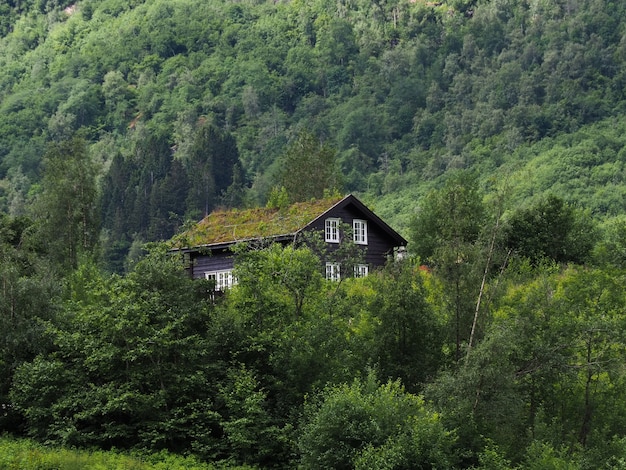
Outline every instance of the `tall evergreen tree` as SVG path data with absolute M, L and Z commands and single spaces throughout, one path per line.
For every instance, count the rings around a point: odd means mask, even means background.
M 302 131 L 282 156 L 282 165 L 279 175 L 280 185 L 286 188 L 291 203 L 305 201 L 312 198 L 322 198 L 325 191 L 339 190 L 341 186 L 341 180 L 340 173 L 336 164 L 336 152 L 330 145 L 321 143 L 314 135 Z
M 188 177 L 181 163 L 177 160 L 173 160 L 167 172 L 162 179 L 158 180 L 152 187 L 150 202 L 150 208 L 151 220 L 148 230 L 147 236 L 149 240 L 165 240 L 173 236 L 176 230 L 182 222 L 182 218 L 185 211 L 185 202 L 188 190 Z
M 235 172 L 241 172 L 241 166 L 236 142 L 233 136 L 210 123 L 206 123 L 198 130 L 190 152 L 190 156 L 186 164 L 189 177 L 188 211 L 197 215 L 207 215 L 217 205 L 219 196 L 229 188 L 233 182 Z M 241 180 L 241 174 L 236 176 Z

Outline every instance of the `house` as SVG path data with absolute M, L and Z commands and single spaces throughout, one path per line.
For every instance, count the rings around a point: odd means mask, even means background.
M 207 278 L 215 281 L 217 291 L 232 286 L 237 280 L 233 277 L 234 255 L 232 248 L 239 243 L 279 243 L 284 244 L 306 242 L 304 233 L 318 232 L 331 253 L 343 240 L 345 234 L 350 234 L 354 243 L 363 250 L 362 263 L 354 267 L 354 273 L 349 275 L 364 276 L 372 269 L 383 266 L 391 256 L 405 248 L 407 241 L 354 196 L 349 195 L 342 198 L 336 197 L 297 203 L 283 209 L 271 208 L 259 208 L 242 210 L 216 211 L 210 214 L 192 228 L 174 239 L 176 250 L 184 254 L 190 274 L 193 278 Z M 341 273 L 339 264 L 324 260 L 327 279 L 337 280 L 346 273 Z

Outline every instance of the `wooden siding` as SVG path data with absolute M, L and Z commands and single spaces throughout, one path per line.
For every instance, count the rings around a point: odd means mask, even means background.
M 394 240 L 390 237 L 375 223 L 368 218 L 367 215 L 358 210 L 352 205 L 348 205 L 342 208 L 336 208 L 328 212 L 324 216 L 308 226 L 305 230 L 310 230 L 319 231 L 324 237 L 325 218 L 340 218 L 343 224 L 348 224 L 351 228 L 354 219 L 367 220 L 368 240 L 367 245 L 360 245 L 366 250 L 365 259 L 366 263 L 373 267 L 380 267 L 385 265 L 389 256 L 393 256 L 393 250 L 395 246 Z M 329 243 L 331 246 L 336 244 Z
M 210 254 L 194 253 L 191 258 L 191 274 L 194 279 L 204 278 L 206 273 L 233 269 L 234 261 L 232 252 L 226 249 L 219 250 Z

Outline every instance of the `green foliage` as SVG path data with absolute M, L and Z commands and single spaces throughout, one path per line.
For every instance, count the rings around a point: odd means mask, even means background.
M 626 236 L 626 216 L 621 216 L 606 222 L 599 230 L 602 235 L 595 247 L 593 254 L 593 258 L 603 265 L 608 266 L 613 266 L 622 269 L 626 267 Z
M 457 172 L 449 177 L 440 191 L 435 190 L 426 195 L 416 218 L 412 223 L 412 251 L 422 260 L 438 265 L 446 265 L 446 258 L 453 257 L 452 262 L 462 261 L 470 254 L 465 252 L 478 238 L 483 227 L 485 211 L 482 201 L 482 196 L 478 188 L 478 182 L 475 176 L 465 172 Z M 446 255 L 447 250 L 454 251 L 450 255 Z
M 194 441 L 210 442 L 209 428 L 219 425 L 217 415 L 210 410 L 210 390 L 208 383 L 211 347 L 207 343 L 208 302 L 200 286 L 185 277 L 177 261 L 157 253 L 136 264 L 134 271 L 125 279 L 103 278 L 93 269 L 82 268 L 72 278 L 68 301 L 59 320 L 50 332 L 54 345 L 53 352 L 41 355 L 31 362 L 23 364 L 17 370 L 11 397 L 16 409 L 22 413 L 28 424 L 29 434 L 45 440 L 70 445 L 97 445 L 102 446 L 185 449 Z M 204 410 L 200 413 L 192 412 L 195 408 Z
M 81 255 L 86 255 L 94 250 L 99 230 L 99 215 L 97 211 L 97 196 L 96 177 L 98 169 L 87 153 L 85 140 L 78 138 L 51 145 L 44 159 L 44 175 L 35 210 L 43 225 L 41 231 L 42 240 L 52 257 L 64 268 L 75 268 Z
M 282 157 L 281 170 L 278 177 L 281 187 L 285 188 L 291 202 L 305 201 L 313 198 L 322 199 L 328 191 L 336 191 L 340 189 L 341 185 L 339 172 L 335 160 L 335 151 L 327 144 L 323 144 L 312 134 L 301 132 L 297 138 L 287 149 Z
M 208 215 L 217 204 L 218 198 L 224 192 L 237 180 L 242 184 L 240 161 L 235 139 L 231 134 L 224 132 L 209 123 L 199 127 L 188 156 L 183 156 L 187 170 L 188 179 L 190 183 L 188 204 L 188 211 L 192 213 L 198 213 L 204 216 Z
M 271 208 L 283 210 L 289 206 L 289 196 L 285 187 L 284 186 L 278 187 L 273 187 L 268 196 L 268 200 L 266 204 L 266 208 Z
M 242 367 L 241 369 L 231 369 L 226 383 L 221 389 L 219 395 L 224 402 L 227 411 L 221 424 L 233 455 L 232 460 L 253 464 L 257 462 L 271 462 L 280 450 L 285 440 L 284 435 L 278 427 L 272 424 L 273 420 L 268 410 L 266 392 L 258 389 L 259 383 L 251 372 Z
M 514 467 L 509 460 L 502 456 L 497 447 L 493 446 L 486 446 L 479 456 L 479 466 L 471 468 L 486 470 L 509 470 L 519 467 Z
M 604 271 L 581 268 L 571 268 L 561 271 L 553 267 L 543 268 L 533 273 L 532 280 L 511 280 L 506 296 L 500 301 L 484 340 L 472 351 L 464 367 L 442 374 L 429 386 L 427 395 L 446 411 L 447 425 L 458 429 L 459 441 L 464 449 L 479 452 L 485 437 L 497 445 L 504 457 L 520 463 L 526 458 L 525 453 L 536 451 L 555 462 L 556 468 L 584 458 L 597 459 L 592 466 L 621 453 L 615 450 L 602 452 L 603 442 L 619 432 L 615 427 L 623 413 L 622 407 L 605 406 L 620 401 L 624 376 L 620 366 L 625 354 L 622 331 L 623 320 L 618 312 L 623 301 L 623 278 Z M 569 456 L 559 463 L 561 449 L 577 449 L 573 457 Z
M 568 453 L 566 449 L 556 449 L 546 443 L 535 442 L 529 447 L 524 465 L 524 468 L 540 470 L 546 469 L 563 470 L 576 470 L 582 467 L 578 461 L 577 456 L 573 456 Z
M 23 430 L 38 440 L 80 447 L 152 449 L 191 453 L 209 461 L 256 466 L 330 468 L 525 468 L 535 462 L 558 468 L 593 468 L 596 464 L 617 466 L 625 453 L 619 439 L 624 418 L 624 325 L 620 313 L 624 302 L 623 273 L 613 266 L 609 270 L 533 264 L 516 259 L 498 278 L 489 278 L 480 334 L 463 362 L 449 363 L 452 346 L 445 341 L 448 277 L 405 260 L 364 278 L 348 278 L 340 283 L 323 281 L 317 256 L 308 248 L 273 246 L 240 252 L 237 267 L 238 285 L 217 297 L 205 281 L 186 278 L 179 259 L 166 254 L 162 246 L 137 264 L 126 277 L 102 275 L 95 264 L 83 262 L 66 280 L 67 290 L 59 314 L 48 304 L 32 304 L 25 297 L 13 297 L 21 320 L 10 324 L 25 335 L 2 350 L 2 367 L 12 379 L 3 396 L 13 416 L 3 415 L 4 429 Z M 29 226 L 24 220 L 4 219 L 4 251 L 13 257 Z M 30 311 L 31 306 L 49 308 L 48 317 Z M 375 379 L 372 368 L 388 382 L 383 386 Z M 47 291 L 29 290 L 33 301 Z M 424 391 L 428 402 L 407 391 Z M 7 269 L 2 280 L 13 281 Z M 10 304 L 2 305 L 4 316 Z
M 418 214 L 412 222 L 412 248 L 417 256 L 435 269 L 445 283 L 445 292 L 448 311 L 449 333 L 455 344 L 455 359 L 460 360 L 462 344 L 470 341 L 472 327 L 472 319 L 476 312 L 475 307 L 480 288 L 479 268 L 484 252 L 480 245 L 486 231 L 486 210 L 476 177 L 469 172 L 460 171 L 450 175 L 441 191 L 434 190 L 426 196 Z
M 283 247 L 279 244 L 273 244 L 265 249 L 242 249 L 238 257 L 235 272 L 239 285 L 234 294 L 233 305 L 261 328 L 270 328 L 293 321 L 308 313 L 306 309 L 310 298 L 319 291 L 322 278 L 318 267 L 321 262 L 308 247 L 296 248 L 291 245 Z
M 208 470 L 218 468 L 213 465 L 202 463 L 192 457 L 176 456 L 162 452 L 158 454 L 146 456 L 136 456 L 126 455 L 114 452 L 94 451 L 81 451 L 58 448 L 43 447 L 31 441 L 2 438 L 0 442 L 0 468 L 28 470 L 34 470 L 61 469 L 66 470 L 90 468 L 104 468 L 114 470 L 184 470 Z M 220 467 L 221 468 L 238 468 L 243 469 L 249 467 L 232 467 Z
M 0 214 L 0 320 L 3 326 L 0 332 L 0 373 L 4 379 L 0 383 L 0 429 L 4 432 L 8 431 L 15 432 L 19 427 L 20 421 L 19 416 L 9 404 L 9 392 L 15 370 L 23 363 L 31 360 L 38 354 L 45 351 L 50 344 L 45 335 L 48 322 L 54 320 L 57 310 L 57 300 L 60 292 L 58 275 L 44 255 L 36 239 L 37 226 L 26 217 L 14 218 Z
M 0 187 L 19 169 L 28 179 L 28 186 L 40 182 L 39 168 L 46 144 L 82 132 L 87 136 L 88 152 L 113 138 L 116 150 L 105 156 L 105 177 L 116 152 L 127 160 L 135 159 L 134 142 L 143 127 L 164 140 L 164 146 L 186 165 L 187 181 L 173 175 L 167 184 L 145 158 L 135 162 L 137 174 L 154 174 L 157 184 L 133 181 L 119 190 L 126 199 L 102 197 L 109 213 L 141 194 L 139 207 L 151 206 L 149 221 L 117 229 L 108 214 L 103 224 L 121 245 L 105 247 L 110 258 L 134 241 L 168 238 L 185 216 L 198 217 L 215 206 L 265 202 L 281 159 L 304 130 L 324 142 L 309 152 L 316 155 L 320 148 L 337 148 L 332 175 L 345 177 L 347 189 L 371 194 L 415 192 L 414 185 L 430 182 L 450 170 L 468 167 L 487 179 L 504 163 L 513 174 L 514 199 L 521 202 L 532 193 L 549 191 L 596 214 L 616 215 L 623 210 L 623 174 L 620 150 L 623 146 L 624 46 L 618 33 L 625 9 L 604 0 L 559 6 L 457 1 L 438 4 L 405 1 L 374 4 L 358 2 L 348 8 L 341 2 L 251 2 L 244 11 L 226 1 L 110 2 L 90 2 L 62 11 L 70 2 L 10 2 L 3 7 L 0 38 L 4 52 L 0 76 L 1 118 Z M 414 209 L 414 203 L 390 213 L 393 226 L 402 226 Z M 208 127 L 229 137 L 223 142 L 202 137 Z M 203 158 L 210 148 L 220 148 L 213 170 Z M 139 218 L 127 211 L 117 216 L 125 221 Z M 323 174 L 305 170 L 305 182 Z M 151 159 L 162 159 L 161 150 L 152 149 Z M 313 161 L 315 169 L 332 167 Z M 192 186 L 191 195 L 177 192 Z M 235 146 L 241 163 L 232 157 Z M 211 177 L 218 181 L 211 191 Z
M 374 273 L 366 280 L 376 285 L 376 295 L 370 305 L 372 318 L 377 322 L 374 332 L 375 360 L 379 367 L 380 375 L 391 380 L 399 379 L 410 390 L 417 390 L 437 373 L 443 362 L 444 319 L 437 317 L 427 298 L 427 292 L 422 278 L 415 266 L 408 261 L 391 264 L 382 273 Z
M 333 1 L 247 2 L 180 0 L 78 2 L 30 0 L 0 4 L 0 213 L 0 258 L 0 376 L 1 429 L 80 446 L 135 446 L 195 453 L 206 459 L 293 468 L 301 458 L 294 444 L 303 399 L 318 390 L 361 419 L 364 404 L 384 415 L 365 386 L 343 386 L 372 366 L 386 379 L 400 377 L 410 392 L 425 386 L 447 429 L 458 429 L 457 449 L 463 467 L 623 468 L 623 404 L 623 235 L 626 49 L 622 36 L 626 8 L 622 3 L 603 0 L 567 2 L 351 2 Z M 324 283 L 317 268 L 325 250 L 273 249 L 242 259 L 240 285 L 220 298 L 211 297 L 207 283 L 192 281 L 155 254 L 140 262 L 144 241 L 169 239 L 187 218 L 197 218 L 219 206 L 255 205 L 268 199 L 280 209 L 284 194 L 267 195 L 275 184 L 285 184 L 289 198 L 307 200 L 343 183 L 348 190 L 360 192 L 382 218 L 410 236 L 414 252 L 432 269 L 426 274 L 397 266 L 370 278 Z M 350 466 L 400 468 L 425 456 L 442 467 L 454 467 L 447 440 L 436 449 L 423 446 L 442 435 L 425 410 L 428 419 L 406 420 L 384 440 L 369 420 L 354 421 L 377 442 L 341 448 Z M 510 209 L 506 234 L 489 249 L 493 181 L 505 181 Z M 103 276 L 90 261 L 99 242 L 107 269 L 130 274 L 123 278 Z M 506 244 L 533 262 L 509 256 L 509 268 L 495 274 L 505 256 L 488 256 Z M 566 263 L 595 262 L 601 268 L 569 269 L 550 264 L 550 259 Z M 358 255 L 348 243 L 339 254 L 347 272 Z M 471 348 L 466 349 L 474 315 L 479 316 Z M 340 438 L 327 440 L 329 450 L 344 442 Z M 454 352 L 466 362 L 448 364 Z M 69 286 L 60 308 L 61 286 Z M 437 335 L 446 324 L 447 342 Z M 589 218 L 601 219 L 598 233 Z
M 302 455 L 302 464 L 307 468 L 384 468 L 396 469 L 449 467 L 455 463 L 455 457 L 451 449 L 455 436 L 442 425 L 440 417 L 426 406 L 421 398 L 405 392 L 398 381 L 380 385 L 371 372 L 364 381 L 356 380 L 351 384 L 331 387 L 324 390 L 317 401 L 308 403 L 299 444 Z
M 519 209 L 509 219 L 505 231 L 506 245 L 518 255 L 530 259 L 533 263 L 537 263 L 546 258 L 559 262 L 567 262 L 582 263 L 587 260 L 596 240 L 596 231 L 593 223 L 588 214 L 581 211 L 576 211 L 573 207 L 566 205 L 562 199 L 549 194 L 549 196 L 530 207 Z

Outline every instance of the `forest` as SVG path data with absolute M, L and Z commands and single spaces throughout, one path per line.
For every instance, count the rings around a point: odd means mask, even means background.
M 239 0 L 0 0 L 0 455 L 31 444 L 62 452 L 111 452 L 114 458 L 165 459 L 164 468 L 435 469 L 626 469 L 626 151 L 626 4 L 605 0 L 379 0 Z M 209 281 L 191 280 L 167 241 L 215 209 L 273 206 L 321 197 L 328 192 L 354 193 L 409 240 L 409 256 L 365 277 L 326 281 L 317 252 L 301 245 L 240 250 L 235 271 L 239 285 L 217 297 Z

